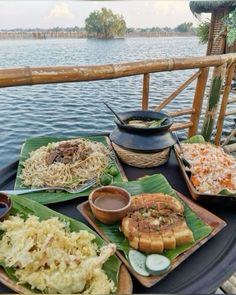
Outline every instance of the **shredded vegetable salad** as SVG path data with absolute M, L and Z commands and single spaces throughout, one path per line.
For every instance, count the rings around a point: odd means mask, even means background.
M 220 193 L 224 188 L 231 192 L 236 192 L 236 159 L 232 156 L 229 155 L 224 152 L 223 148 L 214 146 L 209 143 L 196 143 L 192 144 L 184 143 L 181 145 L 183 149 L 184 157 L 191 165 L 191 181 L 195 188 L 201 193 L 210 193 L 216 194 Z

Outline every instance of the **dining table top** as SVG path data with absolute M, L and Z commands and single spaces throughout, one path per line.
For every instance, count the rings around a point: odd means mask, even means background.
M 132 275 L 133 285 L 133 293 L 170 293 L 180 293 L 184 294 L 197 293 L 214 293 L 217 288 L 236 271 L 236 202 L 225 204 L 200 204 L 217 216 L 224 220 L 227 224 L 218 234 L 209 240 L 165 277 L 160 281 L 150 288 L 143 287 Z M 174 189 L 180 192 L 187 197 L 192 198 L 185 183 L 173 152 L 172 151 L 169 160 L 166 164 L 153 168 L 137 168 L 122 164 L 123 169 L 129 181 L 130 180 L 135 180 L 146 175 L 150 175 L 160 173 L 164 175 Z M 81 221 L 88 224 L 81 214 L 77 209 L 78 205 L 87 200 L 87 197 L 80 197 L 75 199 L 48 205 L 47 206 L 56 211 Z M 18 161 L 0 169 L 0 190 L 13 189 L 17 170 Z M 0 293 L 15 293 L 0 283 Z

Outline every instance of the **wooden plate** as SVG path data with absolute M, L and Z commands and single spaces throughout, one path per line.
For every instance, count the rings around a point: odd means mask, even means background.
M 118 284 L 118 288 L 116 294 L 132 294 L 133 286 L 131 277 L 125 266 L 122 264 L 120 268 Z M 0 282 L 16 292 L 21 294 L 25 294 L 30 293 L 30 290 L 18 284 L 7 276 L 3 268 L 0 268 Z
M 220 194 L 202 194 L 197 191 L 193 185 L 186 171 L 186 169 L 182 161 L 181 161 L 179 153 L 176 147 L 174 147 L 174 150 L 178 164 L 182 173 L 184 179 L 193 199 L 204 204 L 218 204 L 226 206 L 227 204 L 233 205 L 231 204 L 236 205 L 236 196 L 228 196 Z
M 140 275 L 133 270 L 130 265 L 128 261 L 125 257 L 121 251 L 117 251 L 117 255 L 139 282 L 146 287 L 151 287 L 165 277 L 169 273 L 179 265 L 188 257 L 193 253 L 200 247 L 219 232 L 223 228 L 226 226 L 226 223 L 221 219 L 192 201 L 182 194 L 177 192 L 179 196 L 204 222 L 212 227 L 212 232 L 205 238 L 196 243 L 193 247 L 183 253 L 176 258 L 172 263 L 171 267 L 168 272 L 164 274 L 159 276 L 155 276 L 145 277 Z M 109 240 L 103 231 L 98 225 L 90 209 L 88 201 L 86 201 L 78 206 L 77 208 L 89 223 L 98 233 L 103 239 L 109 242 Z

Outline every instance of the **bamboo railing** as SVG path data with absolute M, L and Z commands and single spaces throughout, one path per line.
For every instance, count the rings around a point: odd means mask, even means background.
M 160 105 L 155 108 L 156 111 L 160 111 L 183 91 L 188 86 L 197 79 L 193 100 L 192 107 L 187 109 L 180 109 L 177 111 L 168 113 L 174 117 L 179 117 L 185 115 L 190 115 L 190 121 L 173 124 L 172 130 L 189 129 L 188 135 L 191 136 L 197 133 L 199 128 L 199 123 L 208 77 L 209 69 L 213 68 L 210 91 L 208 95 L 207 110 L 206 108 L 204 123 L 202 127 L 202 133 L 207 140 L 211 140 L 213 129 L 217 118 L 217 126 L 215 139 L 215 143 L 219 146 L 221 137 L 225 115 L 235 114 L 235 111 L 227 111 L 226 106 L 235 102 L 235 99 L 228 100 L 236 62 L 236 54 L 226 54 L 224 55 L 183 58 L 155 59 L 128 63 L 86 66 L 66 66 L 44 67 L 30 67 L 7 69 L 0 69 L 0 88 L 5 87 L 29 85 L 70 82 L 76 82 L 115 79 L 128 76 L 143 75 L 142 109 L 147 111 L 149 102 L 149 95 L 150 73 L 181 70 L 194 69 L 198 70 L 194 74 L 175 90 L 172 94 L 162 101 Z M 223 89 L 223 96 L 221 101 L 221 95 Z M 220 111 L 218 116 L 218 110 L 220 104 Z

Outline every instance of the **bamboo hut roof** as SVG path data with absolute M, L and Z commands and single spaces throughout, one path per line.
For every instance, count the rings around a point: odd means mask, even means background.
M 219 8 L 223 8 L 226 7 L 232 10 L 235 8 L 236 8 L 236 1 L 190 1 L 190 3 L 189 5 L 191 10 L 193 14 L 208 13 L 210 13 Z

